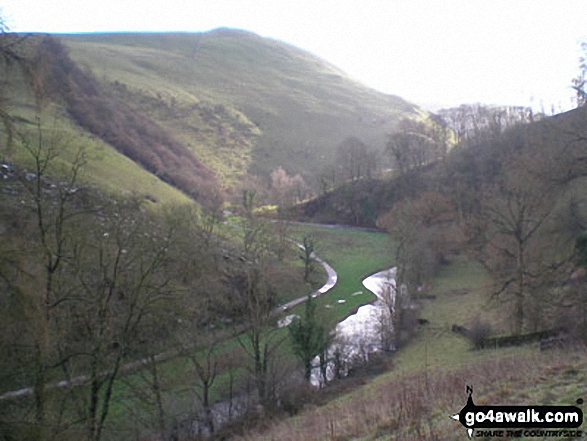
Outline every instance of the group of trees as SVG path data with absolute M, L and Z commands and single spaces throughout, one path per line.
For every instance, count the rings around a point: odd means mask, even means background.
M 437 266 L 447 260 L 449 254 L 458 248 L 459 234 L 454 224 L 455 214 L 450 198 L 438 192 L 423 192 L 419 197 L 413 199 L 409 198 L 398 202 L 391 211 L 381 216 L 379 220 L 379 226 L 387 230 L 398 241 L 395 250 L 395 261 L 398 262 L 396 276 L 396 283 L 398 287 L 405 285 L 409 293 L 416 293 L 434 276 Z
M 397 131 L 389 135 L 388 143 L 386 148 L 388 153 L 394 161 L 394 165 L 399 172 L 403 174 L 412 169 L 416 169 L 435 161 L 442 159 L 446 156 L 448 150 L 450 139 L 449 137 L 450 133 L 445 123 L 434 118 L 427 120 L 418 120 L 405 118 L 399 121 Z
M 505 131 L 470 139 L 447 165 L 446 179 L 452 175 L 453 200 L 458 208 L 460 220 L 468 239 L 468 249 L 489 271 L 495 282 L 492 300 L 508 309 L 510 328 L 515 334 L 559 326 L 567 314 L 568 302 L 560 299 L 567 296 L 569 288 L 564 286 L 576 265 L 574 244 L 578 230 L 570 224 L 583 223 L 586 213 L 578 208 L 577 201 L 581 200 L 582 173 L 578 171 L 569 176 L 581 148 L 569 134 L 568 117 L 547 119 L 532 124 L 514 125 Z M 573 143 L 575 148 L 571 152 L 567 143 Z
M 532 108 L 520 106 L 489 106 L 480 104 L 464 105 L 458 107 L 446 109 L 442 109 L 438 111 L 438 117 L 442 119 L 443 123 L 452 131 L 457 143 L 462 143 L 475 138 L 477 143 L 481 137 L 492 137 L 502 132 L 506 129 L 517 125 L 530 123 L 539 120 L 542 115 L 535 115 Z
M 291 208 L 296 204 L 304 200 L 308 196 L 309 189 L 303 178 L 298 174 L 291 176 L 280 166 L 270 173 L 272 199 L 283 211 Z
M 382 338 L 391 341 L 393 347 L 397 347 L 404 343 L 414 331 L 417 311 L 413 309 L 435 274 L 439 266 L 445 263 L 461 248 L 462 242 L 459 229 L 456 223 L 456 214 L 449 197 L 437 191 L 426 191 L 415 197 L 402 199 L 393 206 L 392 210 L 381 215 L 378 220 L 378 227 L 387 230 L 396 242 L 394 260 L 396 268 L 395 282 L 384 291 L 384 299 L 389 308 L 391 320 L 390 326 L 381 323 Z M 390 336 L 388 328 L 394 329 Z
M 20 146 L 29 156 L 32 167 L 24 171 L 13 168 L 7 179 L 0 180 L 0 354 L 0 387 L 5 392 L 25 387 L 21 397 L 0 397 L 0 436 L 9 439 L 104 439 L 113 406 L 130 406 L 129 413 L 137 415 L 138 430 L 155 430 L 166 440 L 184 419 L 199 420 L 207 432 L 215 430 L 212 412 L 213 394 L 230 397 L 247 390 L 263 406 L 276 403 L 281 385 L 288 380 L 283 366 L 284 336 L 275 332 L 273 309 L 277 306 L 277 295 L 285 286 L 282 278 L 298 254 L 292 250 L 282 264 L 276 257 L 278 245 L 271 223 L 255 215 L 255 191 L 244 191 L 236 238 L 218 234 L 220 215 L 191 207 L 177 207 L 157 212 L 145 206 L 145 199 L 107 195 L 79 184 L 86 160 L 82 149 L 69 165 L 58 156 L 65 140 L 58 134 L 50 134 L 39 125 L 37 133 L 20 137 Z M 160 364 L 168 357 L 181 361 L 183 372 L 191 372 L 187 378 L 175 379 Z M 143 383 L 132 380 L 129 395 L 139 397 L 133 401 L 120 395 L 124 376 L 138 370 Z M 228 351 L 220 348 L 223 341 L 235 336 L 239 347 Z M 182 400 L 199 404 L 189 412 L 177 410 Z M 229 385 L 218 388 L 220 374 L 229 378 Z M 296 283 L 304 287 L 301 273 Z M 291 286 L 293 274 L 284 279 Z
M 321 173 L 318 178 L 321 191 L 325 194 L 337 187 L 347 183 L 354 187 L 357 180 L 374 178 L 380 169 L 379 164 L 379 153 L 371 147 L 367 146 L 363 141 L 355 137 L 348 137 L 339 144 L 332 164 Z
M 434 274 L 435 268 L 454 253 L 465 252 L 482 263 L 495 280 L 492 302 L 508 310 L 508 323 L 512 332 L 519 333 L 559 326 L 580 301 L 575 283 L 568 283 L 576 266 L 575 242 L 585 225 L 586 215 L 581 189 L 585 174 L 582 164 L 585 148 L 585 138 L 579 121 L 584 121 L 584 113 L 581 108 L 573 114 L 537 121 L 523 109 L 497 112 L 475 106 L 468 112 L 463 105 L 459 111 L 451 115 L 459 118 L 447 123 L 460 125 L 457 144 L 444 160 L 418 173 L 422 178 L 416 191 L 400 191 L 407 186 L 398 186 L 400 193 L 391 210 L 379 217 L 379 224 L 389 230 L 399 241 L 396 254 L 398 286 L 405 285 L 412 295 Z M 398 162 L 406 164 L 404 170 L 418 170 L 425 161 L 414 151 L 411 162 L 403 161 L 400 147 L 404 140 L 407 147 L 412 136 L 401 132 L 392 136 L 389 148 L 395 152 Z M 418 135 L 413 145 L 430 144 L 430 139 Z M 396 180 L 406 180 L 414 176 L 401 173 Z
M 374 226 L 381 208 L 389 204 L 388 198 L 398 199 L 398 193 L 412 192 L 417 170 L 443 159 L 453 141 L 452 133 L 445 123 L 435 116 L 431 115 L 426 118 L 404 118 L 398 122 L 397 130 L 389 134 L 384 149 L 379 150 L 355 137 L 346 138 L 339 145 L 332 163 L 318 177 L 322 196 L 304 205 L 303 209 L 307 216 L 311 216 L 319 210 L 322 215 L 316 219 L 320 221 L 347 223 L 363 226 Z M 390 171 L 401 174 L 403 179 L 395 181 L 393 185 L 404 189 L 392 189 L 387 185 L 381 185 L 383 173 Z
M 333 168 L 333 172 L 322 177 L 325 195 L 323 205 L 329 204 L 329 209 L 357 224 L 367 224 L 365 210 L 378 211 L 377 225 L 387 229 L 398 241 L 396 252 L 398 286 L 415 296 L 432 277 L 437 267 L 455 254 L 465 252 L 482 263 L 496 281 L 491 301 L 507 310 L 511 332 L 518 333 L 558 326 L 584 307 L 584 295 L 579 287 L 576 256 L 582 246 L 577 244 L 585 230 L 587 215 L 581 190 L 586 174 L 587 140 L 583 123 L 587 117 L 584 107 L 585 62 L 582 58 L 580 75 L 573 82 L 579 108 L 574 112 L 550 118 L 524 107 L 504 107 L 469 105 L 444 110 L 429 120 L 404 119 L 399 122 L 397 131 L 389 135 L 386 151 L 397 173 L 386 186 L 375 183 L 362 187 L 358 170 L 365 170 L 367 165 L 354 159 L 362 156 L 361 141 L 351 139 L 346 142 L 347 154 L 341 156 L 346 167 Z M 349 173 L 341 189 L 327 194 L 329 180 L 334 182 L 335 170 L 341 174 L 345 169 L 358 171 Z M 309 210 L 324 209 L 317 202 L 308 206 Z M 587 323 L 585 314 L 576 323 Z
M 55 143 L 40 137 L 34 142 L 23 141 L 24 147 L 32 157 L 33 170 L 3 185 L 4 192 L 12 192 L 19 197 L 3 198 L 3 219 L 13 216 L 10 230 L 5 231 L 0 254 L 0 278 L 2 285 L 2 340 L 4 385 L 33 387 L 32 409 L 33 423 L 27 427 L 25 413 L 20 416 L 23 424 L 11 429 L 8 419 L 1 422 L 10 429 L 3 436 L 21 432 L 33 439 L 47 439 L 72 428 L 72 421 L 83 421 L 83 437 L 100 440 L 110 408 L 114 384 L 126 361 L 143 353 L 140 342 L 152 335 L 163 321 L 170 321 L 171 307 L 180 300 L 170 282 L 174 278 L 171 249 L 176 238 L 172 224 L 164 226 L 141 211 L 136 200 L 110 200 L 78 187 L 79 174 L 84 164 L 83 152 L 79 153 L 62 180 L 56 183 L 48 180 L 48 175 L 58 155 L 58 139 Z M 15 418 L 13 403 L 4 401 L 3 418 Z M 51 393 L 50 384 L 63 380 L 69 387 Z M 73 387 L 81 375 L 84 379 L 82 387 Z

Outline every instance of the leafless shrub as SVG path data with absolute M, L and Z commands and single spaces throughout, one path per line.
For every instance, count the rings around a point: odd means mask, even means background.
M 484 340 L 492 334 L 492 326 L 488 323 L 478 318 L 472 323 L 468 332 L 467 336 L 472 343 L 475 349 L 481 348 Z
M 281 410 L 291 416 L 293 416 L 309 406 L 311 406 L 314 401 L 317 391 L 308 383 L 302 375 L 297 375 L 293 374 L 290 378 L 288 382 L 281 388 L 279 396 L 279 406 Z

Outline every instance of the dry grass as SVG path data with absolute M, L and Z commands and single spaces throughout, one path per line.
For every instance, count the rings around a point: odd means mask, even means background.
M 465 434 L 461 425 L 447 417 L 461 410 L 466 401 L 466 385 L 473 385 L 476 404 L 569 404 L 574 404 L 575 400 L 584 396 L 587 372 L 587 351 L 584 347 L 563 352 L 533 353 L 522 358 L 510 356 L 484 360 L 468 366 L 450 370 L 437 369 L 433 371 L 402 375 L 386 382 L 377 384 L 377 388 L 367 387 L 353 395 L 352 399 L 339 400 L 321 408 L 310 409 L 297 417 L 274 423 L 268 430 L 253 432 L 236 439 L 247 440 L 272 440 L 293 441 L 366 439 L 405 440 L 445 440 L 462 439 Z

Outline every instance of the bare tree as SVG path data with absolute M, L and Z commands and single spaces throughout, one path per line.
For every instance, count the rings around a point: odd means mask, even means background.
M 288 175 L 284 168 L 280 166 L 275 169 L 270 173 L 272 199 L 278 204 L 281 210 L 286 210 L 292 207 L 297 203 L 301 202 L 306 196 L 308 192 L 308 187 L 301 175 L 297 174 L 293 176 Z
M 308 282 L 311 274 L 313 270 L 314 258 L 315 258 L 314 254 L 316 242 L 314 238 L 308 235 L 304 235 L 302 242 L 302 254 L 298 257 L 303 261 L 304 265 L 304 282 Z
M 581 107 L 587 105 L 587 93 L 585 89 L 586 82 L 587 66 L 587 59 L 585 55 L 587 52 L 587 42 L 583 41 L 581 44 L 581 49 L 584 55 L 580 58 L 580 62 L 579 66 L 580 70 L 579 74 L 574 78 L 572 80 L 572 87 L 576 93 L 576 99 L 577 107 Z
M 405 285 L 410 293 L 417 292 L 417 288 L 427 282 L 434 274 L 437 264 L 451 247 L 452 237 L 443 235 L 445 230 L 450 230 L 454 219 L 454 211 L 449 198 L 437 192 L 427 192 L 412 200 L 406 199 L 395 204 L 392 210 L 379 218 L 378 223 L 381 227 L 386 228 L 397 242 L 397 246 L 395 250 L 396 278 L 396 284 L 399 288 Z
M 456 108 L 442 109 L 438 112 L 439 117 L 447 124 L 456 136 L 456 143 L 462 147 L 494 138 L 509 128 L 533 122 L 535 120 L 535 116 L 531 108 L 519 106 L 490 106 L 479 104 L 464 104 Z
M 244 333 L 238 336 L 238 342 L 249 357 L 252 362 L 250 370 L 254 380 L 259 401 L 262 405 L 266 405 L 275 397 L 270 387 L 270 369 L 276 352 L 283 340 L 277 336 L 274 330 L 270 325 L 271 317 L 271 311 L 275 304 L 275 292 L 268 282 L 264 273 L 267 267 L 261 262 L 248 262 L 242 273 L 237 277 L 240 281 L 236 287 L 241 301 L 240 309 L 244 316 Z
M 277 218 L 273 225 L 273 230 L 277 236 L 276 250 L 279 261 L 283 261 L 286 251 L 290 244 L 288 241 L 290 228 L 288 221 L 296 204 L 302 201 L 305 197 L 308 191 L 308 187 L 303 179 L 299 174 L 292 177 L 280 166 L 271 172 L 271 191 L 273 201 L 278 204 L 277 213 Z
M 204 414 L 204 423 L 211 435 L 215 430 L 214 420 L 212 410 L 211 392 L 219 372 L 219 357 L 217 353 L 217 349 L 218 341 L 209 329 L 204 341 L 200 341 L 198 353 L 194 352 L 194 348 L 190 348 L 184 355 L 189 358 L 192 365 L 195 376 L 195 386 L 194 391 L 196 396 L 201 403 Z
M 271 312 L 276 303 L 276 293 L 272 283 L 268 277 L 271 257 L 271 241 L 270 230 L 266 221 L 257 217 L 254 210 L 255 192 L 246 190 L 243 193 L 243 203 L 244 215 L 242 221 L 243 247 L 242 265 L 234 267 L 227 278 L 230 291 L 229 296 L 233 305 L 237 307 L 244 322 L 244 332 L 238 336 L 238 342 L 249 357 L 252 363 L 250 370 L 254 380 L 259 400 L 262 405 L 268 404 L 274 396 L 270 386 L 271 365 L 275 354 L 283 339 L 277 339 L 274 330 L 271 326 Z
M 368 156 L 367 153 L 367 147 L 360 139 L 353 137 L 351 137 L 344 140 L 339 146 L 337 150 L 337 161 L 346 179 L 351 182 L 364 177 L 367 176 L 368 168 L 371 164 L 365 161 Z
M 402 175 L 412 168 L 419 168 L 435 159 L 436 151 L 443 150 L 437 144 L 437 142 L 446 142 L 437 137 L 438 133 L 431 131 L 431 127 L 424 122 L 412 120 L 407 118 L 400 121 L 398 131 L 390 135 L 387 144 L 386 149 L 394 161 L 397 167 Z
M 29 155 L 33 165 L 33 171 L 22 177 L 21 182 L 26 194 L 25 199 L 35 225 L 33 232 L 38 253 L 38 268 L 33 277 L 41 294 L 29 304 L 27 314 L 34 314 L 36 318 L 29 322 L 30 327 L 28 331 L 33 351 L 35 422 L 39 431 L 38 436 L 43 437 L 42 431 L 48 426 L 48 406 L 46 389 L 49 373 L 52 369 L 61 368 L 67 379 L 68 373 L 67 365 L 70 355 L 65 352 L 61 341 L 55 339 L 60 327 L 62 305 L 72 298 L 73 291 L 66 282 L 65 269 L 76 241 L 72 228 L 81 212 L 72 204 L 76 196 L 79 175 L 85 163 L 84 151 L 80 149 L 74 159 L 65 175 L 65 180 L 51 189 L 48 183 L 49 172 L 54 172 L 55 163 L 60 149 L 67 140 L 53 133 L 49 134 L 42 130 L 39 118 L 34 135 L 21 135 L 21 142 L 24 149 Z M 21 294 L 26 295 L 24 289 L 18 289 Z
M 545 261 L 540 249 L 542 245 L 541 233 L 554 208 L 559 188 L 538 174 L 536 159 L 528 152 L 511 159 L 507 172 L 500 181 L 485 191 L 484 197 L 482 222 L 486 225 L 485 229 L 487 244 L 482 258 L 498 283 L 494 296 L 501 296 L 510 293 L 513 299 L 513 319 L 515 332 L 520 333 L 524 330 L 526 322 L 526 310 L 532 301 L 529 290 L 530 282 L 537 279 L 545 271 L 558 265 L 552 261 Z
M 88 439 L 101 440 L 115 391 L 115 382 L 123 372 L 125 364 L 140 353 L 141 334 L 155 322 L 152 318 L 172 304 L 168 252 L 172 242 L 172 231 L 168 231 L 141 209 L 138 201 L 104 197 L 93 190 L 78 187 L 78 178 L 84 164 L 83 150 L 76 157 L 62 180 L 51 180 L 50 173 L 55 172 L 60 142 L 46 135 L 40 126 L 36 139 L 23 138 L 24 149 L 32 156 L 33 171 L 22 174 L 21 189 L 28 220 L 26 235 L 19 239 L 26 253 L 18 264 L 23 266 L 20 272 L 9 274 L 4 263 L 0 267 L 2 278 L 18 298 L 21 307 L 20 342 L 12 343 L 22 355 L 24 371 L 30 372 L 33 399 L 32 438 L 39 439 L 61 436 L 66 430 L 83 430 Z M 62 378 L 62 385 L 52 384 Z
M 387 310 L 379 314 L 378 323 L 378 328 L 381 340 L 381 347 L 386 351 L 392 350 L 397 344 L 396 338 L 397 330 L 397 322 L 400 314 L 397 310 L 396 304 L 397 298 L 396 282 L 389 278 L 385 282 L 379 296 Z
M 77 356 L 77 369 L 85 371 L 89 378 L 82 416 L 86 422 L 88 438 L 92 440 L 101 439 L 113 396 L 115 382 L 122 372 L 123 366 L 129 355 L 143 353 L 137 345 L 142 341 L 143 328 L 150 329 L 155 321 L 150 319 L 168 308 L 173 294 L 168 267 L 168 247 L 172 241 L 171 232 L 159 229 L 153 222 L 143 218 L 132 202 L 116 202 L 105 218 L 105 222 L 91 234 L 87 234 L 73 252 L 72 267 L 78 293 L 78 300 L 68 305 L 69 314 L 76 318 L 74 328 L 80 337 L 71 342 L 69 352 Z M 151 231 L 146 236 L 144 231 Z

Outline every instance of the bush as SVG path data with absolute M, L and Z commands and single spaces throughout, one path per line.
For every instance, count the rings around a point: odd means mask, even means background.
M 284 384 L 281 388 L 279 396 L 279 408 L 283 411 L 292 416 L 303 410 L 305 408 L 314 404 L 316 397 L 316 389 L 301 375 L 294 374 L 290 377 L 288 382 Z
M 475 349 L 480 349 L 483 345 L 485 339 L 489 337 L 492 333 L 492 328 L 490 324 L 479 319 L 476 319 L 471 326 L 468 332 L 467 336 L 472 343 Z

